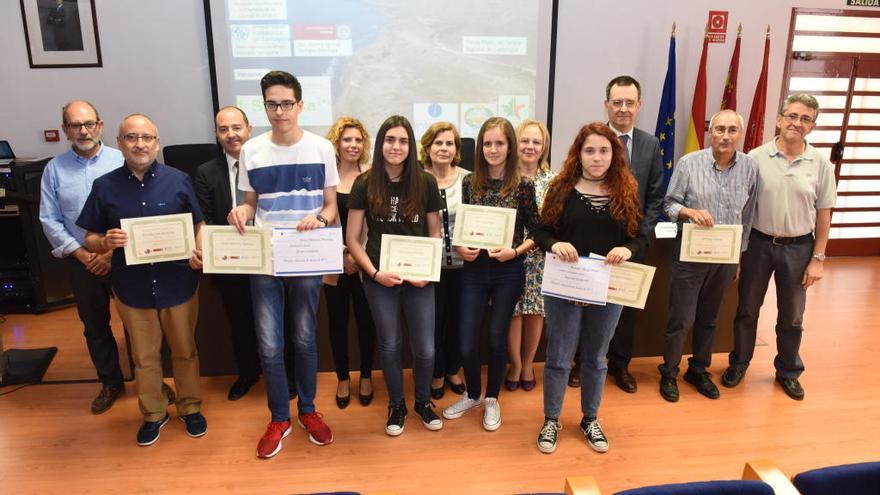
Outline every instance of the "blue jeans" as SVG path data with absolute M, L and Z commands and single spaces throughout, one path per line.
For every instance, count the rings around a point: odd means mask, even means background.
M 252 275 L 250 279 L 258 347 L 263 374 L 265 378 L 269 407 L 273 421 L 284 421 L 290 418 L 289 391 L 284 359 L 285 342 L 284 333 L 284 317 L 289 319 L 291 334 L 290 340 L 294 348 L 294 360 L 298 398 L 298 412 L 302 414 L 315 411 L 314 400 L 316 392 L 317 357 L 316 344 L 316 318 L 322 280 L 322 276 L 294 277 L 278 277 L 262 275 Z
M 785 245 L 774 245 L 771 240 L 751 233 L 748 250 L 743 255 L 741 261 L 741 278 L 739 284 L 739 301 L 734 322 L 734 351 L 729 354 L 730 366 L 736 369 L 745 370 L 753 356 L 756 339 L 758 318 L 768 287 L 770 276 L 774 277 L 776 289 L 777 309 L 776 333 L 777 353 L 774 362 L 777 376 L 784 378 L 797 378 L 804 371 L 804 365 L 799 355 L 799 349 L 803 331 L 803 315 L 806 303 L 806 290 L 802 284 L 803 275 L 812 257 L 813 242 L 804 242 Z
M 593 305 L 582 307 L 560 298 L 544 296 L 546 325 L 547 347 L 544 371 L 544 413 L 547 418 L 558 418 L 561 412 L 572 361 L 579 344 L 581 389 L 581 408 L 584 417 L 593 419 L 597 417 L 607 372 L 607 352 L 623 307 L 615 304 L 609 304 L 605 306 Z
M 489 361 L 487 377 L 486 398 L 498 398 L 507 362 L 507 346 L 509 325 L 516 303 L 521 295 L 525 281 L 525 274 L 522 257 L 501 263 L 481 252 L 478 258 L 471 262 L 465 262 L 461 270 L 460 339 L 461 358 L 465 374 L 468 396 L 475 399 L 481 395 L 481 371 L 479 351 L 481 325 L 485 309 L 489 307 L 488 341 L 489 345 Z
M 402 333 L 400 323 L 401 309 L 407 324 L 413 361 L 412 365 L 416 404 L 430 401 L 430 385 L 434 361 L 434 326 L 435 322 L 434 289 L 433 283 L 420 288 L 407 283 L 387 288 L 367 277 L 363 277 L 364 292 L 369 303 L 375 323 L 377 335 L 377 346 L 381 362 L 383 374 L 389 395 L 389 405 L 404 404 L 402 360 L 401 356 L 402 344 Z

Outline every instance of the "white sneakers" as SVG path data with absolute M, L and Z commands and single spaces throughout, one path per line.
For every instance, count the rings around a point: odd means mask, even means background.
M 501 425 L 501 409 L 499 404 L 497 398 L 487 398 L 484 403 L 484 411 L 482 424 L 484 429 L 487 431 L 496 431 Z
M 442 416 L 447 419 L 458 419 L 468 411 L 479 407 L 482 403 L 482 397 L 475 399 L 469 398 L 466 391 L 459 400 L 442 411 Z
M 499 404 L 497 398 L 488 398 L 484 400 L 482 398 L 472 399 L 465 392 L 459 400 L 444 410 L 442 416 L 447 419 L 456 419 L 462 417 L 466 412 L 484 405 L 484 411 L 482 423 L 483 427 L 486 431 L 496 431 L 501 425 L 501 409 Z

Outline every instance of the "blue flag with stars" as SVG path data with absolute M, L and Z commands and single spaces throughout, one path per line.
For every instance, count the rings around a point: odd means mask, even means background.
M 656 126 L 655 135 L 659 140 L 660 146 L 660 151 L 664 168 L 664 177 L 663 190 L 666 190 L 671 177 L 674 160 L 675 142 L 675 87 L 675 38 L 673 33 L 670 39 L 668 66 L 663 88 Z

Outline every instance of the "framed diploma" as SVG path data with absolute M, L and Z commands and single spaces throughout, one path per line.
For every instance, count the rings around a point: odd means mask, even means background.
M 482 206 L 478 205 L 461 204 L 457 212 L 453 233 L 452 244 L 456 246 L 485 249 L 508 247 L 512 246 L 517 209 Z
M 541 290 L 542 294 L 588 304 L 605 305 L 609 295 L 610 266 L 605 264 L 604 260 L 585 257 L 581 257 L 575 262 L 567 262 L 560 260 L 558 256 L 550 252 L 546 252 L 542 285 Z
M 607 302 L 640 309 L 644 309 L 656 268 L 651 266 L 629 262 L 625 262 L 617 265 L 610 265 L 610 273 Z M 605 260 L 603 256 L 591 253 L 590 258 Z
M 201 230 L 202 234 L 202 247 L 203 269 L 204 273 L 239 274 L 255 274 L 272 275 L 271 229 L 252 227 L 246 227 L 244 234 L 240 234 L 233 226 L 203 226 Z
M 127 232 L 129 237 L 128 244 L 123 248 L 127 265 L 132 265 L 189 259 L 195 246 L 194 231 L 191 212 L 179 214 L 121 219 L 120 224 L 121 229 Z
M 381 239 L 380 254 L 380 265 L 378 269 L 381 271 L 394 273 L 404 279 L 436 282 L 440 280 L 443 248 L 442 238 L 410 236 L 404 236 L 383 234 Z
M 743 229 L 742 225 L 716 225 L 711 228 L 703 227 L 690 223 L 683 224 L 680 257 L 680 261 L 707 263 L 739 264 Z
M 289 228 L 276 228 L 272 230 L 272 250 L 273 272 L 274 276 L 307 276 L 343 273 L 343 251 L 342 230 L 340 226 L 331 226 L 302 232 Z

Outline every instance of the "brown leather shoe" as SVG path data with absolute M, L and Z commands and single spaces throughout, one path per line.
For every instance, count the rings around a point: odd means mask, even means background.
M 580 371 L 578 367 L 573 367 L 570 372 L 568 380 L 568 386 L 574 388 L 579 388 L 581 385 L 580 375 Z
M 637 390 L 637 384 L 635 379 L 628 371 L 626 367 L 620 367 L 609 364 L 608 367 L 608 374 L 612 376 L 617 386 L 624 391 L 628 393 L 635 393 Z
M 113 405 L 116 400 L 124 391 L 124 385 L 122 384 L 116 386 L 102 386 L 101 390 L 91 404 L 91 410 L 92 414 L 99 414 L 105 412 Z

